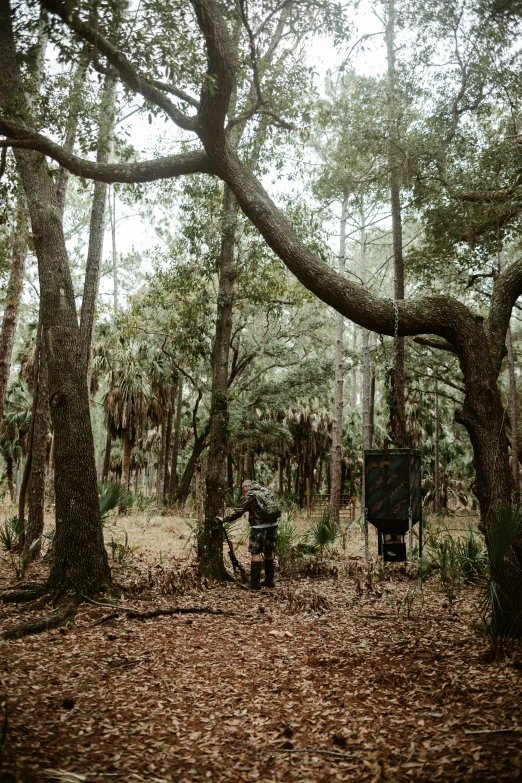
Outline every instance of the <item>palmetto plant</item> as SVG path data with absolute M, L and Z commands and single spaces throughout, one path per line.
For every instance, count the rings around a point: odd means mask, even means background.
M 280 567 L 283 568 L 287 562 L 291 552 L 295 547 L 297 540 L 297 530 L 293 520 L 296 515 L 295 507 L 291 507 L 283 513 L 279 521 L 277 543 L 277 551 Z
M 314 546 L 319 548 L 321 561 L 322 560 L 324 547 L 330 545 L 334 544 L 339 534 L 338 524 L 331 518 L 329 509 L 327 507 L 317 519 L 313 520 L 309 528 L 305 534 L 306 539 Z
M 102 524 L 106 522 L 110 511 L 119 506 L 124 506 L 128 504 L 129 498 L 129 494 L 123 485 L 116 483 L 108 483 L 110 484 L 100 485 L 98 489 L 98 494 L 100 513 Z
M 501 580 L 504 562 L 510 548 L 519 534 L 522 527 L 522 509 L 518 504 L 501 510 L 488 528 L 487 537 L 487 548 L 489 568 L 489 573 L 485 583 L 484 595 L 478 609 L 482 624 L 489 637 L 493 655 L 498 656 L 503 654 L 508 640 L 519 635 L 522 624 L 522 615 L 507 618 L 502 611 Z

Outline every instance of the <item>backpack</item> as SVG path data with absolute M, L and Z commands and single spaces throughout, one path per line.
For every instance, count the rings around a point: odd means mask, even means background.
M 252 490 L 258 507 L 259 516 L 262 522 L 266 524 L 272 523 L 276 523 L 281 515 L 281 508 L 271 491 L 266 488 L 262 487 L 261 488 Z

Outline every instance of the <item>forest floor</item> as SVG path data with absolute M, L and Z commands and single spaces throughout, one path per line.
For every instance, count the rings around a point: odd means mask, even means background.
M 450 599 L 437 575 L 421 584 L 414 566 L 370 567 L 351 549 L 360 547 L 360 532 L 351 546 L 317 567 L 315 576 L 302 564 L 278 580 L 278 588 L 251 594 L 234 584 L 205 583 L 190 564 L 182 520 L 166 518 L 155 527 L 152 519 L 123 519 L 131 548 L 139 540 L 141 547 L 121 569 L 115 560 L 115 580 L 125 588 L 126 596 L 120 605 L 140 611 L 171 607 L 206 607 L 232 614 L 179 614 L 132 620 L 120 609 L 92 603 L 82 605 L 72 627 L 1 644 L 0 654 L 1 694 L 4 713 L 0 783 L 27 783 L 60 779 L 61 783 L 159 781 L 390 781 L 465 781 L 514 780 L 522 778 L 522 650 L 502 662 L 484 662 L 488 644 L 477 623 L 478 587 L 460 587 Z M 0 612 L 2 629 L 38 613 L 7 605 Z M 0 587 L 14 581 L 4 562 L 0 567 Z M 25 578 L 44 576 L 44 566 L 36 565 Z

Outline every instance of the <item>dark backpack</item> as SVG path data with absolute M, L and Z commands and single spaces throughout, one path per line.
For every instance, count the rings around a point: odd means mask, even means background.
M 252 490 L 253 495 L 255 496 L 258 509 L 258 514 L 262 522 L 266 524 L 272 523 L 276 523 L 281 515 L 281 508 L 271 491 L 263 487 L 259 489 Z

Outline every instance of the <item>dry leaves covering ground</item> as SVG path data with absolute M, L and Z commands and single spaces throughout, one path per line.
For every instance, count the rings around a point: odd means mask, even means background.
M 65 782 L 202 781 L 461 781 L 515 780 L 522 776 L 522 688 L 520 655 L 502 663 L 480 663 L 487 642 L 476 629 L 475 590 L 463 589 L 452 607 L 436 578 L 422 588 L 405 573 L 394 573 L 387 582 L 365 577 L 363 563 L 352 558 L 337 562 L 338 576 L 280 580 L 277 590 L 251 594 L 234 585 L 204 585 L 178 559 L 159 562 L 157 553 L 141 552 L 135 559 L 135 570 L 120 571 L 117 578 L 128 590 L 123 605 L 141 611 L 154 608 L 205 606 L 232 614 L 171 615 L 139 620 L 98 604 L 83 605 L 72 627 L 2 644 L 0 649 L 2 698 L 7 700 L 7 734 L 3 743 L 1 783 L 59 780 Z M 19 620 L 18 609 L 6 605 L 1 613 L 3 629 Z M 3 586 L 9 575 L 1 572 Z

